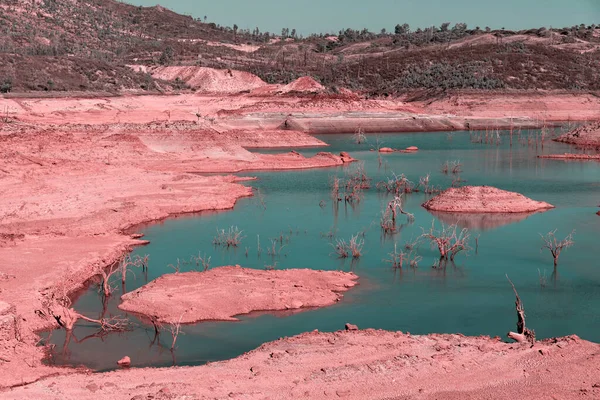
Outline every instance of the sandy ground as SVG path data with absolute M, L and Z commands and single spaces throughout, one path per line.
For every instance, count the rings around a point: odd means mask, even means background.
M 275 95 L 261 96 L 253 93 L 233 96 L 188 94 L 167 96 L 132 96 L 85 98 L 0 98 L 0 191 L 0 387 L 15 389 L 1 394 L 2 398 L 151 398 L 214 397 L 271 398 L 346 396 L 351 398 L 400 397 L 413 393 L 415 398 L 459 398 L 501 397 L 526 388 L 530 398 L 541 398 L 552 389 L 563 398 L 595 393 L 591 376 L 597 376 L 597 344 L 560 338 L 568 350 L 553 347 L 549 357 L 542 358 L 537 349 L 520 348 L 484 339 L 444 336 L 414 338 L 387 332 L 353 332 L 333 334 L 309 334 L 268 344 L 253 352 L 231 361 L 193 368 L 132 370 L 106 374 L 88 374 L 42 365 L 43 348 L 35 346 L 40 338 L 35 332 L 54 323 L 37 313 L 43 300 L 56 291 L 74 293 L 101 268 L 112 263 L 131 247 L 145 244 L 130 233 L 133 226 L 183 213 L 230 209 L 240 197 L 251 196 L 251 190 L 228 173 L 246 170 L 303 168 L 340 166 L 352 159 L 322 152 L 309 160 L 293 152 L 277 155 L 262 155 L 246 151 L 247 147 L 324 146 L 306 132 L 388 131 L 474 128 L 478 126 L 541 125 L 540 119 L 600 119 L 600 99 L 590 95 L 466 95 L 407 103 L 400 100 L 361 100 L 354 96 L 343 97 Z M 436 341 L 455 350 L 440 359 L 432 358 Z M 35 384 L 28 384 L 42 378 L 69 373 L 73 375 L 47 378 Z M 215 171 L 221 175 L 201 175 Z
M 165 275 L 132 292 L 122 295 L 120 309 L 156 319 L 160 323 L 175 323 L 180 322 L 186 324 L 209 320 L 236 321 L 235 316 L 256 311 L 278 311 L 329 306 L 337 302 L 342 298 L 341 293 L 354 286 L 358 277 L 352 273 L 333 271 L 321 271 L 306 269 L 278 270 L 262 271 L 236 267 L 221 267 L 203 272 L 191 272 Z
M 554 206 L 545 202 L 532 200 L 518 193 L 506 191 L 489 186 L 465 186 L 457 188 L 450 188 L 433 198 L 424 203 L 423 207 L 431 211 L 456 213 L 460 212 L 467 213 L 529 213 L 554 208 Z
M 138 369 L 100 374 L 79 374 L 47 378 L 36 383 L 1 393 L 2 398 L 11 399 L 34 398 L 41 400 L 95 398 L 128 399 L 323 399 L 336 398 L 359 399 L 553 399 L 598 398 L 600 394 L 600 345 L 584 341 L 575 336 L 538 343 L 533 346 L 508 344 L 486 337 L 465 337 L 461 335 L 434 335 L 422 336 L 382 331 L 367 330 L 330 333 L 312 332 L 266 344 L 251 352 L 232 360 L 192 368 Z

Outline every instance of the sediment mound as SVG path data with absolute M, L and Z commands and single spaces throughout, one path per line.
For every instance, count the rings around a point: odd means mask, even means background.
M 489 186 L 466 186 L 458 188 L 451 188 L 426 202 L 422 206 L 427 209 L 433 211 L 452 212 L 475 213 L 523 213 L 539 211 L 554 208 L 550 203 L 536 201 L 515 192 L 506 191 Z
M 563 154 L 555 154 L 543 155 L 539 155 L 538 158 L 549 159 L 575 160 L 591 160 L 600 161 L 600 154 L 581 154 L 565 153 Z
M 319 83 L 311 77 L 305 76 L 297 79 L 287 85 L 283 86 L 279 91 L 281 93 L 299 93 L 297 92 L 306 93 L 321 93 L 325 91 L 325 88 Z
M 580 146 L 591 147 L 600 147 L 600 122 L 595 122 L 578 127 L 560 136 L 554 140 L 558 142 L 573 144 Z
M 160 323 L 191 323 L 208 320 L 237 321 L 234 316 L 255 311 L 277 311 L 328 306 L 340 300 L 343 292 L 354 286 L 358 278 L 355 274 L 335 271 L 318 271 L 306 269 L 264 271 L 230 266 L 217 268 L 204 272 L 190 272 L 165 275 L 134 291 L 122 296 L 123 303 L 118 307 L 126 311 L 156 318 Z
M 237 93 L 254 89 L 267 85 L 259 77 L 248 72 L 226 69 L 222 70 L 204 67 L 190 66 L 168 66 L 164 67 L 159 67 L 152 71 L 152 76 L 155 78 L 172 81 L 178 78 L 186 83 L 192 88 L 202 92 L 213 93 Z

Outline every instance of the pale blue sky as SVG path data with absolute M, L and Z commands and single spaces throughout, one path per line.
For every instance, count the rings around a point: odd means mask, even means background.
M 471 28 L 475 26 L 497 28 L 520 29 L 544 26 L 563 27 L 582 23 L 589 24 L 600 24 L 600 0 L 366 0 L 169 0 L 126 0 L 130 4 L 149 6 L 160 4 L 177 12 L 202 18 L 206 15 L 209 21 L 228 26 L 236 24 L 242 29 L 259 27 L 261 31 L 280 33 L 282 27 L 296 28 L 299 33 L 306 34 L 313 32 L 336 32 L 345 27 L 356 29 L 366 28 L 377 33 L 382 27 L 391 32 L 396 24 L 407 22 L 413 27 L 438 26 L 443 22 L 466 22 Z

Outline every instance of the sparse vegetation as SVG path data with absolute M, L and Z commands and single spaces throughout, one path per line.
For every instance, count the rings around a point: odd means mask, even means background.
M 296 47 L 286 46 L 286 41 L 270 42 L 276 35 L 258 29 L 242 29 L 235 25 L 228 27 L 151 7 L 137 7 L 120 2 L 100 4 L 94 1 L 84 0 L 74 7 L 69 3 L 50 1 L 24 3 L 22 13 L 6 7 L 0 14 L 0 25 L 11 29 L 0 31 L 0 76 L 12 76 L 14 89 L 21 91 L 118 89 L 118 87 L 156 89 L 153 81 L 147 82 L 144 75 L 122 66 L 127 64 L 194 65 L 226 69 L 242 69 L 256 74 L 268 83 L 287 83 L 301 76 L 311 76 L 331 89 L 342 87 L 363 91 L 369 95 L 389 95 L 416 89 L 440 90 L 459 89 L 543 89 L 598 90 L 599 67 L 594 61 L 597 51 L 580 52 L 582 42 L 591 47 L 600 42 L 595 26 L 578 26 L 548 29 L 540 28 L 518 31 L 469 28 L 464 22 L 448 26 L 416 28 L 400 23 L 391 31 L 383 30 L 376 33 L 367 30 L 343 29 L 338 32 L 324 32 L 303 38 L 292 29 L 284 28 L 280 37 L 295 41 Z M 239 43 L 261 46 L 256 52 L 244 53 L 238 47 Z M 177 83 L 160 82 L 160 86 L 178 87 Z M 524 40 L 502 40 L 519 34 Z M 9 72 L 14 64 L 19 65 L 13 77 Z M 87 71 L 102 71 L 100 76 Z M 470 46 L 460 45 L 466 40 Z
M 364 244 L 364 240 L 359 237 L 359 234 L 352 236 L 349 242 L 347 242 L 343 239 L 336 239 L 332 246 L 334 247 L 335 253 L 339 258 L 346 258 L 351 257 L 357 259 L 361 257 Z
M 243 231 L 236 226 L 233 226 L 226 230 L 224 229 L 217 229 L 217 235 L 213 239 L 213 243 L 215 246 L 219 246 L 228 248 L 233 247 L 238 247 L 245 236 L 242 235 Z
M 392 177 L 385 181 L 380 182 L 376 184 L 377 189 L 387 191 L 388 193 L 392 193 L 396 196 L 400 196 L 404 193 L 411 193 L 416 190 L 414 183 L 411 181 L 403 174 L 399 176 L 394 173 Z M 428 175 L 427 178 L 428 181 Z

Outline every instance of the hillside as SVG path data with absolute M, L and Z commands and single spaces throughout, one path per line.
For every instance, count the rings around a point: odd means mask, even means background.
M 412 30 L 406 25 L 398 25 L 393 33 L 343 30 L 334 35 L 322 34 L 301 38 L 285 29 L 282 37 L 256 29 L 252 32 L 219 26 L 173 12 L 163 7 L 138 7 L 112 0 L 34 0 L 30 2 L 0 0 L 0 92 L 64 91 L 182 90 L 188 86 L 156 79 L 149 74 L 126 67 L 126 65 L 147 66 L 193 66 L 223 69 L 238 69 L 253 73 L 268 83 L 287 84 L 300 76 L 309 75 L 332 91 L 344 87 L 370 95 L 390 95 L 418 89 L 442 90 L 453 89 L 527 89 L 600 90 L 600 30 L 593 26 L 579 26 L 557 29 L 538 28 L 519 32 L 475 28 L 469 30 L 465 24 L 448 25 Z

